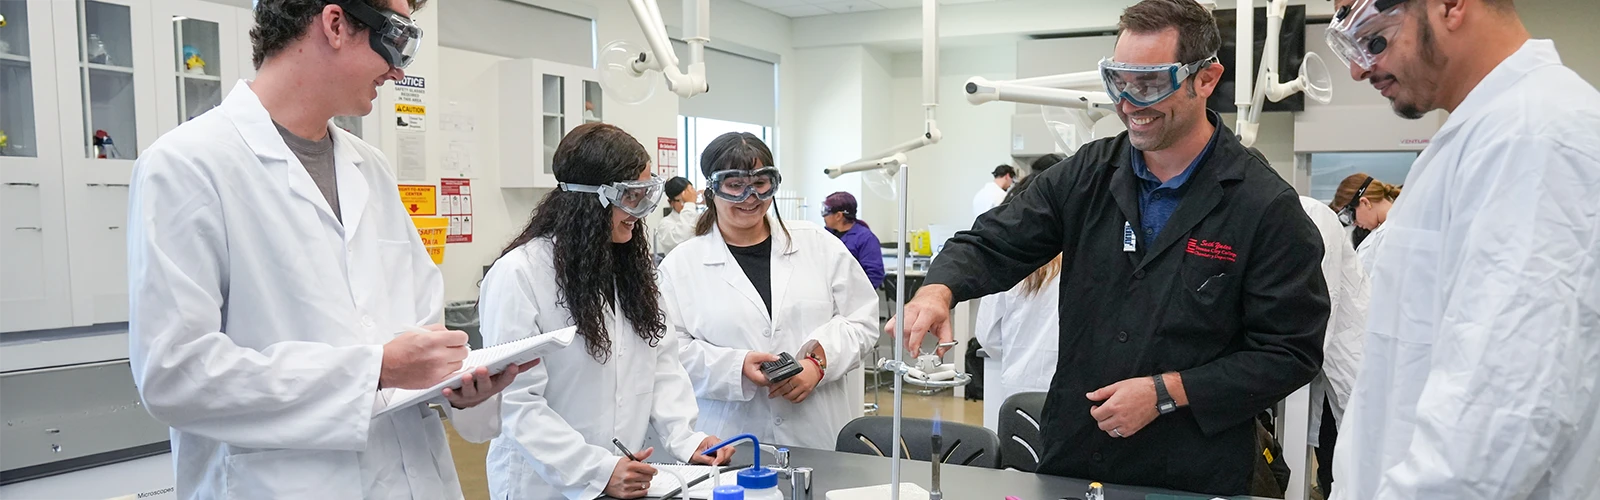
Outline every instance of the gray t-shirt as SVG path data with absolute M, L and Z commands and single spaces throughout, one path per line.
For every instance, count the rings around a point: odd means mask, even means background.
M 331 131 L 320 141 L 307 140 L 296 135 L 274 121 L 275 126 L 287 145 L 295 154 L 316 184 L 336 217 L 342 222 L 342 215 L 338 195 L 332 135 Z

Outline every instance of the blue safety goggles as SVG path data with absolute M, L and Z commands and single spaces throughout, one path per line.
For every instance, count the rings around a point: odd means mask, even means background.
M 1107 92 L 1114 104 L 1120 104 L 1124 99 L 1138 107 L 1149 107 L 1161 102 L 1175 93 L 1181 88 L 1182 82 L 1217 61 L 1214 55 L 1190 64 L 1175 63 L 1152 65 L 1139 65 L 1116 62 L 1109 58 L 1102 59 L 1098 64 Z

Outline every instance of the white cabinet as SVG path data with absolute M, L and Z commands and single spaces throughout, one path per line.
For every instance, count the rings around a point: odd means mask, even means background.
M 57 75 L 63 91 L 59 97 L 60 132 L 62 139 L 62 186 L 67 214 L 73 325 L 122 322 L 127 320 L 126 211 L 129 183 L 135 158 L 159 136 L 155 82 L 157 48 L 153 34 L 151 3 L 135 0 L 53 1 Z
M 250 24 L 239 25 L 239 9 L 200 0 L 164 0 L 155 4 L 157 9 L 152 18 L 156 47 L 166 47 L 166 55 L 156 61 L 160 129 L 165 132 L 219 105 L 224 95 L 231 90 L 240 77 L 241 67 L 250 67 L 248 53 L 244 52 L 245 59 L 239 59 L 241 41 L 248 52 L 248 35 L 241 39 L 240 33 L 249 31 Z
M 68 247 L 67 224 L 62 195 L 62 148 L 57 102 L 58 98 L 78 98 L 61 89 L 74 87 L 57 83 L 53 8 L 58 2 L 50 0 L 0 1 L 0 12 L 8 23 L 0 29 L 0 110 L 0 169 L 0 285 L 0 332 L 64 327 L 72 325 L 71 302 L 68 285 Z
M 579 124 L 601 121 L 603 111 L 597 69 L 531 59 L 503 61 L 498 66 L 500 82 L 500 182 L 502 188 L 554 188 L 558 186 L 553 172 L 552 158 L 562 137 Z
M 126 238 L 127 199 L 134 160 L 160 136 L 186 119 L 216 105 L 248 64 L 249 10 L 194 0 L 0 0 L 7 25 L 0 28 L 0 135 L 7 137 L 0 149 L 0 284 L 0 332 L 48 329 L 127 321 L 128 312 Z M 207 64 L 201 68 L 185 68 L 182 49 L 191 45 Z

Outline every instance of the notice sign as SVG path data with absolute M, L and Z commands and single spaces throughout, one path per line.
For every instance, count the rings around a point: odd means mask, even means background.
M 470 184 L 470 179 L 460 178 L 445 178 L 440 180 L 439 204 L 440 210 L 439 215 L 449 217 L 450 221 L 446 239 L 446 243 L 471 243 L 473 234 L 472 211 L 472 196 Z
M 658 158 L 656 172 L 658 176 L 666 178 L 678 175 L 678 142 L 677 138 L 658 137 Z
M 418 76 L 406 76 L 400 81 L 396 82 L 397 100 L 395 107 L 397 128 L 416 131 L 424 131 L 426 111 L 425 102 L 426 85 L 425 78 Z
M 403 184 L 398 186 L 401 201 L 411 216 L 431 216 L 436 215 L 436 187 L 432 185 L 409 185 Z

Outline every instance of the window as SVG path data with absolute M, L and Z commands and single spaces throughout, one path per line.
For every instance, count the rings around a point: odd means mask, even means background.
M 1420 154 L 1416 152 L 1359 152 L 1355 153 L 1310 153 L 1310 170 L 1311 174 L 1310 197 L 1330 203 L 1339 185 L 1349 175 L 1357 173 L 1365 173 L 1382 182 L 1397 185 L 1403 184 L 1413 163 Z
M 680 174 L 689 180 L 698 189 L 703 190 L 706 186 L 706 181 L 700 167 L 700 155 L 704 148 L 716 138 L 729 132 L 747 132 L 753 134 L 767 144 L 769 148 L 773 147 L 770 128 L 759 125 L 680 115 L 678 122 L 678 134 L 680 150 Z

